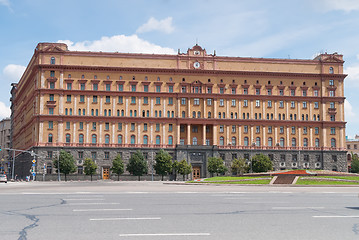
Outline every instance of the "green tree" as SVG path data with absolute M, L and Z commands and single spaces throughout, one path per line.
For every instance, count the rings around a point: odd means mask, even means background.
M 252 168 L 253 172 L 266 172 L 270 170 L 272 170 L 272 162 L 269 158 L 268 156 L 261 154 L 257 155 L 256 155 L 251 159 L 252 163 Z
M 53 160 L 53 164 L 55 168 L 58 168 L 58 164 L 59 165 L 59 169 L 56 169 L 61 171 L 59 172 L 65 175 L 65 181 L 67 181 L 67 175 L 76 171 L 76 167 L 74 158 L 71 153 L 69 153 L 61 149 L 58 159 L 57 158 Z M 59 163 L 58 161 L 59 158 Z
M 163 182 L 163 177 L 171 172 L 172 168 L 172 157 L 168 152 L 161 149 L 156 155 L 155 159 L 156 163 L 154 164 L 154 168 L 157 174 L 161 175 Z
M 124 164 L 120 154 L 118 154 L 114 160 L 113 159 L 111 171 L 117 174 L 118 176 L 118 182 L 119 180 L 120 175 L 124 173 Z
M 185 176 L 186 176 L 192 172 L 192 168 L 190 164 L 189 165 L 185 159 L 181 160 L 178 164 L 178 173 L 182 175 L 183 177 L 183 181 L 185 181 Z
M 352 152 L 351 153 L 351 159 L 352 157 L 351 166 L 351 172 L 355 173 L 359 173 L 359 157 L 355 154 Z
M 148 171 L 148 167 L 143 155 L 141 151 L 138 150 L 132 155 L 126 168 L 126 170 L 135 176 L 138 176 L 138 180 L 140 181 L 140 176 L 147 173 Z
M 174 175 L 174 179 L 176 182 L 177 178 L 177 174 L 179 169 L 179 162 L 175 160 L 175 161 L 172 162 L 172 174 Z
M 229 170 L 224 165 L 223 159 L 222 159 L 218 157 L 212 157 L 208 158 L 208 171 L 211 173 L 212 177 L 214 173 L 218 173 L 217 174 L 218 177 L 218 174 L 222 174 Z
M 231 167 L 231 171 L 237 175 L 241 175 L 248 170 L 248 165 L 246 163 L 245 159 L 241 158 L 233 160 Z
M 85 158 L 84 162 L 83 166 L 84 164 L 84 171 L 86 175 L 90 175 L 91 176 L 91 180 L 92 182 L 92 178 L 93 174 L 95 174 L 98 167 L 95 162 L 91 159 L 89 158 Z

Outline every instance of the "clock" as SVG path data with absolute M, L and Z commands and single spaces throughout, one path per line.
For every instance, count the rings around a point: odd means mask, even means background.
M 195 56 L 196 55 L 200 55 L 200 52 L 198 51 L 194 51 Z
M 194 68 L 199 68 L 200 67 L 200 63 L 198 62 L 196 62 L 193 64 Z

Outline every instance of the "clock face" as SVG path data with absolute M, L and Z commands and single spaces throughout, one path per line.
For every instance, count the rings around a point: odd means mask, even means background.
M 194 68 L 199 68 L 200 67 L 200 63 L 198 62 L 196 62 L 193 64 Z
M 196 55 L 199 55 L 201 53 L 198 51 L 194 51 L 195 56 Z

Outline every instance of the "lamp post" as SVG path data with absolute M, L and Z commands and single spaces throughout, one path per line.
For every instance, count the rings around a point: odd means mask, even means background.
M 253 173 L 252 166 L 252 155 L 250 158 L 250 173 Z M 253 152 L 252 148 L 256 146 L 256 143 L 254 142 L 252 142 L 251 147 L 251 156 L 252 154 L 252 150 Z
M 154 153 L 152 150 L 151 155 L 151 181 L 155 180 L 154 179 L 153 170 L 153 153 Z M 151 145 L 153 148 L 152 143 L 153 145 L 153 141 L 151 141 Z
M 58 162 L 57 163 L 58 167 L 57 165 L 58 175 L 58 181 L 61 181 L 60 170 L 60 166 L 59 162 L 60 158 L 60 152 L 58 148 L 58 145 L 57 147 L 57 160 Z

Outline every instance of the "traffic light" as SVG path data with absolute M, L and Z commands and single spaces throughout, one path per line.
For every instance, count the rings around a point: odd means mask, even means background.
M 0 152 L 2 149 L 0 144 L 0 146 Z

